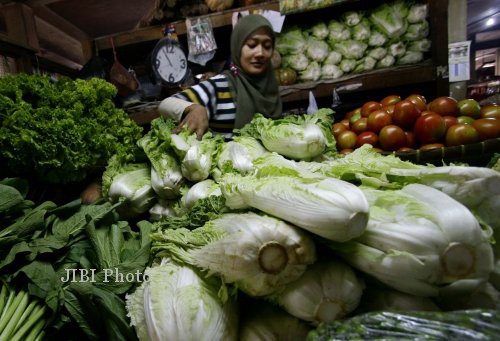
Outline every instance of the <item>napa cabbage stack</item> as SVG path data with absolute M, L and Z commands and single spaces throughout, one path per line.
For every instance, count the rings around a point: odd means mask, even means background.
M 370 217 L 366 231 L 360 237 L 346 243 L 330 243 L 331 248 L 339 253 L 348 263 L 393 288 L 409 294 L 420 296 L 438 296 L 440 289 L 457 281 L 467 279 L 487 279 L 493 268 L 493 251 L 490 242 L 491 232 L 482 230 L 477 220 L 467 208 L 446 194 L 429 186 L 411 183 L 400 190 L 389 190 L 363 189 L 370 204 Z
M 311 238 L 300 229 L 275 218 L 264 215 L 250 212 L 246 213 L 228 213 L 207 222 L 203 227 L 190 231 L 184 228 L 174 229 L 168 229 L 152 234 L 153 245 L 152 250 L 158 257 L 169 257 L 180 263 L 188 264 L 207 271 L 208 275 L 217 274 L 227 283 L 233 283 L 242 291 L 251 296 L 261 296 L 270 294 L 300 277 L 306 269 L 307 265 L 312 264 L 316 258 L 315 245 Z

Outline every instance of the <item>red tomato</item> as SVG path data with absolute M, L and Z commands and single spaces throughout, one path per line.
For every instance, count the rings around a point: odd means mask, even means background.
M 395 104 L 390 104 L 392 105 L 384 106 L 383 108 L 388 114 L 392 116 L 394 112 Z
M 406 146 L 411 148 L 415 148 L 416 144 L 416 138 L 414 133 L 410 131 L 405 131 L 406 141 Z
M 472 125 L 477 131 L 479 135 L 479 140 L 481 141 L 495 138 L 500 137 L 500 120 L 488 118 L 483 118 L 473 121 Z
M 397 150 L 399 152 L 407 152 L 414 151 L 414 148 L 406 147 L 402 147 Z
M 488 105 L 483 107 L 482 107 L 480 111 L 480 117 L 483 118 L 491 118 L 500 119 L 500 106 L 496 105 Z
M 370 113 L 378 109 L 382 109 L 382 105 L 378 102 L 373 101 L 369 101 L 365 103 L 364 103 L 362 107 L 361 108 L 361 112 L 360 112 L 363 117 L 368 117 Z
M 442 116 L 435 113 L 430 113 L 426 115 L 421 116 L 416 120 L 413 131 L 418 142 L 422 144 L 427 144 L 437 142 L 441 140 L 445 136 L 446 130 L 445 122 Z
M 480 109 L 481 109 L 480 105 L 476 100 L 472 99 L 463 99 L 457 103 L 459 111 L 460 116 L 468 116 L 474 118 L 479 118 L 480 116 Z
M 367 120 L 367 128 L 369 131 L 378 132 L 385 126 L 386 126 L 392 123 L 392 119 L 390 115 L 383 109 L 373 111 L 368 117 Z
M 456 99 L 450 97 L 444 96 L 442 96 L 435 99 L 429 103 L 428 109 L 437 113 L 443 116 L 447 115 L 451 115 L 456 116 L 459 114 L 459 111 Z
M 419 116 L 420 116 L 421 112 L 419 108 L 409 100 L 402 100 L 395 105 L 393 116 L 393 123 L 405 129 L 411 129 Z
M 405 133 L 401 127 L 394 125 L 387 125 L 380 130 L 379 137 L 380 144 L 383 150 L 392 151 L 398 150 L 400 148 L 406 146 L 407 142 Z
M 348 120 L 355 114 L 354 111 L 349 111 L 349 112 L 345 114 L 344 119 L 348 119 Z
M 340 132 L 338 136 L 336 137 L 337 147 L 338 150 L 348 149 L 352 149 L 355 147 L 356 143 L 357 136 L 354 132 L 349 130 L 345 130 L 345 131 Z
M 345 125 L 347 129 L 350 129 L 350 124 L 349 120 L 345 119 L 342 120 L 338 123 L 341 123 Z
M 367 118 L 365 117 L 361 117 L 353 123 L 351 125 L 351 130 L 355 132 L 357 134 L 359 134 L 367 130 Z
M 454 146 L 473 143 L 477 142 L 479 139 L 479 135 L 476 129 L 472 125 L 462 124 L 458 124 L 454 125 L 449 128 L 446 134 L 446 146 Z
M 380 101 L 381 105 L 384 107 L 391 105 L 393 105 L 400 101 L 401 101 L 401 97 L 396 95 L 390 95 L 388 96 L 387 96 Z
M 421 95 L 417 94 L 413 94 L 409 96 L 405 99 L 410 101 L 418 107 L 420 111 L 422 111 L 426 110 L 427 106 L 427 102 L 425 97 Z
M 444 144 L 440 143 L 432 143 L 430 144 L 422 145 L 419 149 L 423 151 L 431 150 L 445 147 Z
M 349 129 L 343 123 L 339 122 L 332 124 L 332 132 L 335 138 L 336 137 L 337 137 L 340 132 Z
M 447 116 L 443 116 L 443 118 L 445 122 L 446 130 L 453 125 L 458 123 L 458 121 L 456 117 L 455 116 L 445 115 Z
M 473 118 L 469 116 L 462 115 L 457 117 L 457 123 L 466 124 L 472 124 L 474 122 L 474 118 Z
M 354 114 L 354 116 L 353 114 L 349 120 L 349 122 L 351 125 L 356 121 L 362 117 L 361 114 L 357 113 Z
M 365 131 L 357 136 L 356 147 L 356 148 L 360 147 L 365 144 L 369 144 L 373 146 L 377 144 L 379 139 L 377 134 L 373 132 L 367 131 Z

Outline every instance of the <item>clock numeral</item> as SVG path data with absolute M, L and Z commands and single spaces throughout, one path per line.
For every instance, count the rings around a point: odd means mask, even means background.
M 173 77 L 172 73 L 170 73 L 168 78 L 169 82 L 173 83 L 175 80 L 174 75 Z
M 173 44 L 169 44 L 167 45 L 166 46 L 166 52 L 169 53 L 174 53 L 174 46 Z
M 156 59 L 155 62 L 155 67 L 158 69 L 159 68 L 161 63 L 159 59 Z
M 187 60 L 183 59 L 181 61 L 181 67 L 182 69 L 186 68 L 186 61 Z

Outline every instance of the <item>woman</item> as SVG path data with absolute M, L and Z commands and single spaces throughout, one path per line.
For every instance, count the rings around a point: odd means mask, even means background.
M 255 113 L 260 113 L 271 118 L 277 118 L 281 116 L 282 105 L 277 83 L 271 63 L 271 57 L 274 50 L 275 36 L 271 25 L 267 19 L 259 15 L 249 15 L 240 19 L 232 33 L 230 42 L 232 63 L 231 69 L 172 96 L 160 102 L 159 110 L 161 114 L 179 120 L 178 130 L 185 126 L 200 139 L 210 126 L 212 132 L 231 137 L 233 128 L 240 128 L 251 120 Z

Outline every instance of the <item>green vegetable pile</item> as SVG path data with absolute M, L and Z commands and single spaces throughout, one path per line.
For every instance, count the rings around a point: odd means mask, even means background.
M 0 77 L 0 159 L 7 164 L 9 173 L 16 176 L 35 177 L 35 179 L 50 183 L 67 183 L 81 181 L 92 171 L 105 165 L 109 157 L 115 153 L 128 155 L 134 150 L 136 142 L 141 136 L 142 129 L 129 119 L 124 111 L 115 107 L 113 100 L 117 89 L 111 84 L 101 79 L 75 80 L 64 78 L 55 81 L 47 76 L 19 74 Z

